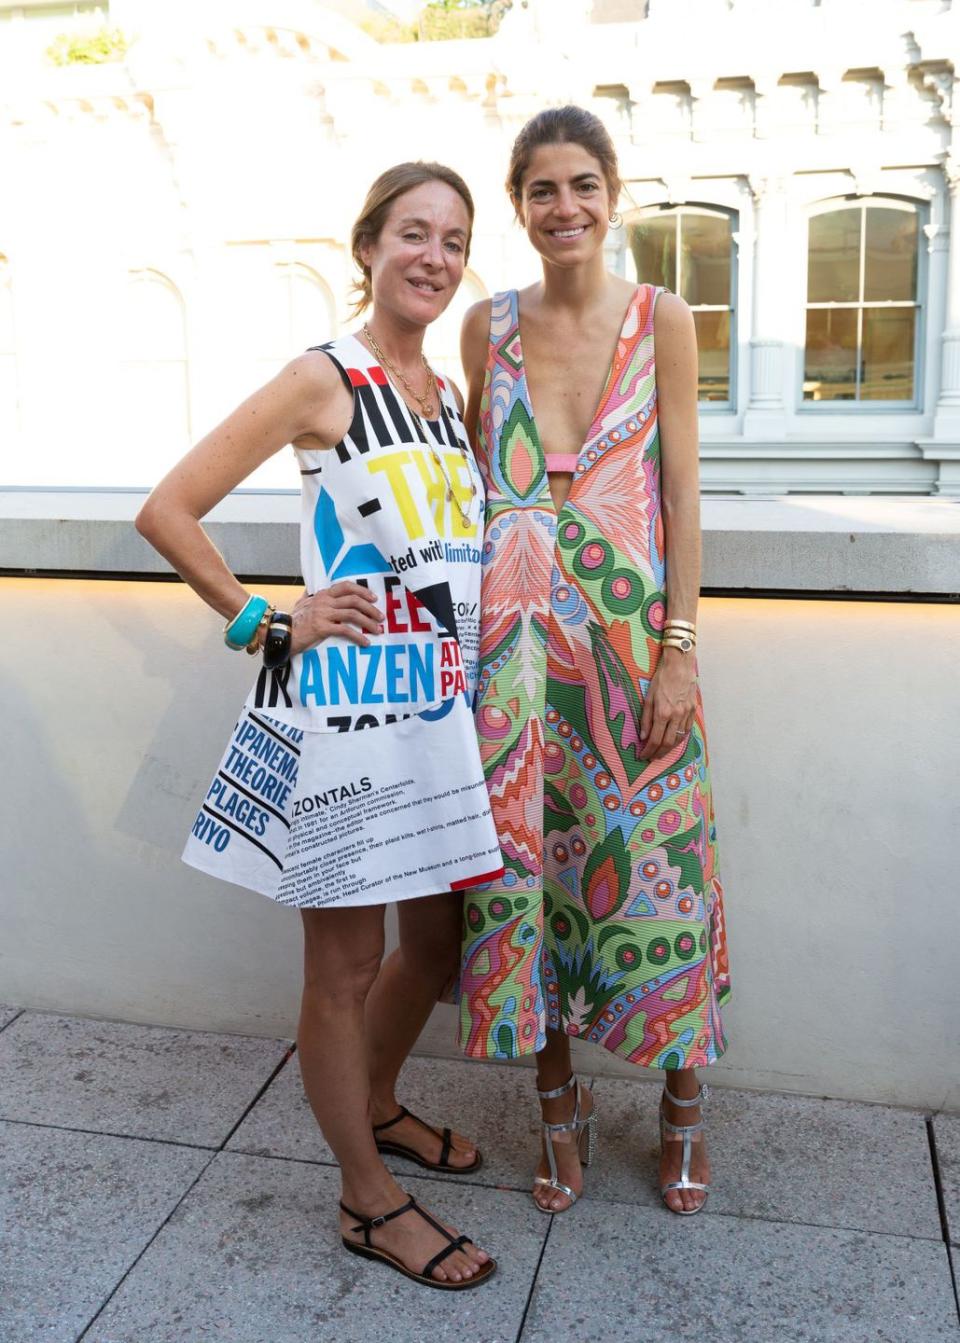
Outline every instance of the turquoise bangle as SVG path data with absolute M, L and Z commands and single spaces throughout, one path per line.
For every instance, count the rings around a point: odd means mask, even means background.
M 252 639 L 269 604 L 263 596 L 250 596 L 240 612 L 224 626 L 224 641 L 231 650 L 238 651 L 246 647 Z

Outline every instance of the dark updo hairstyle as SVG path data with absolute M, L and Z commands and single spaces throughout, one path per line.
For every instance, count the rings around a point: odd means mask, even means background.
M 609 132 L 599 117 L 587 110 L 574 105 L 567 105 L 562 107 L 546 109 L 536 115 L 523 126 L 512 147 L 506 187 L 516 209 L 522 200 L 522 183 L 535 150 L 541 146 L 568 143 L 578 144 L 600 162 L 610 197 L 611 208 L 615 207 L 621 188 L 616 152 Z
M 475 209 L 472 195 L 464 180 L 452 169 L 436 162 L 413 161 L 400 164 L 386 170 L 373 183 L 367 193 L 362 209 L 351 230 L 351 250 L 353 259 L 362 277 L 353 283 L 354 315 L 362 313 L 372 301 L 371 272 L 362 260 L 360 249 L 364 245 L 378 240 L 394 202 L 409 191 L 432 181 L 443 182 L 456 191 L 463 201 L 468 214 L 469 228 L 465 248 L 465 261 L 469 259 L 470 240 L 474 219 Z

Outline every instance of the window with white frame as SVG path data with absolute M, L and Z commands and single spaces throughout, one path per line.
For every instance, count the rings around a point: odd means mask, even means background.
M 252 350 L 256 352 L 257 367 L 243 395 L 276 374 L 290 360 L 309 348 L 331 339 L 336 331 L 335 303 L 329 287 L 312 267 L 296 260 L 280 260 L 263 267 L 262 247 L 255 247 L 252 255 L 244 259 L 251 268 L 247 293 L 251 321 L 250 336 Z
M 660 284 L 683 297 L 692 310 L 697 334 L 699 357 L 699 401 L 719 407 L 732 405 L 734 398 L 731 350 L 736 350 L 735 263 L 733 235 L 737 217 L 723 209 L 694 205 L 647 209 L 627 221 L 627 274 L 638 283 Z
M 867 198 L 828 206 L 810 217 L 808 238 L 806 331 L 802 391 L 803 404 L 849 402 L 895 404 L 902 407 L 915 405 L 921 312 L 919 279 L 921 215 L 916 203 L 888 198 Z
M 154 480 L 168 470 L 190 446 L 190 424 L 185 311 L 180 293 L 167 277 L 151 269 L 132 271 L 127 280 L 122 317 L 121 394 L 119 407 L 118 441 L 122 454 L 128 457 L 134 447 L 138 480 Z

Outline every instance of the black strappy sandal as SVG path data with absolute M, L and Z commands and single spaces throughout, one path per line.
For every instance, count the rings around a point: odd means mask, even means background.
M 491 1258 L 477 1267 L 473 1276 L 459 1281 L 441 1280 L 431 1277 L 433 1270 L 452 1253 L 467 1244 L 474 1244 L 466 1235 L 454 1237 L 415 1201 L 411 1196 L 401 1207 L 384 1215 L 368 1218 L 350 1209 L 341 1201 L 339 1206 L 347 1215 L 356 1219 L 357 1225 L 349 1229 L 354 1233 L 363 1231 L 365 1243 L 361 1244 L 342 1235 L 342 1243 L 347 1250 L 362 1257 L 382 1261 L 416 1282 L 435 1288 L 446 1290 L 462 1290 L 476 1287 L 489 1278 L 496 1270 L 496 1261 Z M 372 1244 L 370 1231 L 410 1211 L 414 1211 L 448 1240 L 448 1245 L 431 1258 L 419 1273 L 409 1268 L 391 1253 Z
M 482 1166 L 482 1156 L 478 1149 L 472 1164 L 460 1166 L 450 1164 L 448 1159 L 452 1148 L 452 1130 L 447 1126 L 440 1132 L 412 1113 L 405 1107 L 401 1107 L 400 1112 L 389 1121 L 372 1126 L 377 1148 L 380 1153 L 398 1156 L 412 1161 L 428 1170 L 457 1174 L 464 1174 L 474 1172 Z M 439 1162 L 430 1162 L 414 1149 L 406 1145 L 389 1139 L 381 1141 L 378 1135 L 399 1122 L 408 1116 L 443 1142 Z

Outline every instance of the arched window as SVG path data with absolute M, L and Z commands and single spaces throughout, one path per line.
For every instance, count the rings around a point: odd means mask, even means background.
M 281 261 L 273 264 L 264 277 L 266 283 L 260 294 L 251 289 L 251 316 L 255 319 L 254 337 L 259 365 L 255 381 L 264 382 L 274 375 L 290 360 L 309 348 L 331 339 L 336 333 L 335 304 L 329 287 L 311 267 L 295 261 Z
M 723 210 L 695 205 L 647 209 L 628 221 L 628 276 L 640 283 L 660 284 L 683 297 L 693 310 L 699 349 L 699 401 L 730 405 L 733 400 L 731 349 L 735 349 L 734 216 Z
M 0 441 L 10 447 L 16 442 L 19 426 L 16 347 L 12 290 L 9 263 L 6 257 L 0 253 Z
M 834 402 L 889 402 L 913 404 L 917 392 L 916 364 L 920 329 L 919 240 L 921 222 L 919 208 L 910 202 L 879 197 L 835 204 L 817 212 L 809 220 L 806 333 L 802 395 L 805 403 Z
M 235 403 L 275 376 L 287 363 L 311 347 L 325 343 L 337 334 L 336 305 L 330 288 L 313 267 L 292 259 L 270 260 L 262 244 L 238 253 L 243 279 L 237 291 L 242 297 L 242 306 L 236 313 L 233 336 L 239 339 L 238 357 L 228 387 Z M 261 465 L 242 485 L 241 489 L 291 489 L 300 484 L 289 453 L 279 453 Z M 231 409 L 229 399 L 224 409 Z
M 310 346 L 326 342 L 336 334 L 335 304 L 329 288 L 316 272 L 302 263 L 282 263 L 276 267 L 280 288 L 276 291 L 279 334 L 283 344 L 277 353 L 281 361 L 285 362 Z
M 131 272 L 127 281 L 122 322 L 121 366 L 124 395 L 122 400 L 120 434 L 127 448 L 136 448 L 136 482 L 155 480 L 186 451 L 190 444 L 190 424 L 184 303 L 176 287 L 157 271 L 146 269 Z

